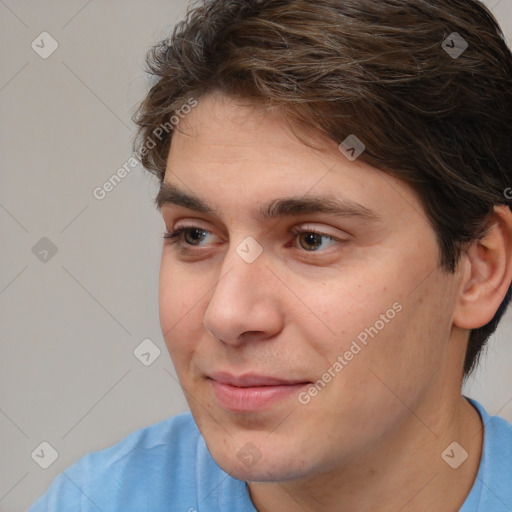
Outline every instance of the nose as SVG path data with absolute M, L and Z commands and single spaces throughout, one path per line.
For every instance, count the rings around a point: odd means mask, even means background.
M 225 256 L 219 277 L 205 311 L 203 323 L 207 331 L 222 342 L 227 344 L 238 345 L 251 340 L 262 340 L 276 335 L 282 328 L 282 306 L 278 296 L 283 294 L 280 288 L 284 285 L 270 269 L 264 251 L 252 264 L 245 261 L 236 251 L 236 245 Z

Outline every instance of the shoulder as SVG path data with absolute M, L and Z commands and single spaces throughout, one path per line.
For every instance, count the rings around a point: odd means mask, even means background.
M 195 457 L 200 434 L 191 414 L 185 413 L 164 420 L 133 432 L 117 443 L 105 449 L 91 453 L 83 457 L 74 465 L 66 471 L 67 475 L 86 473 L 97 475 L 99 471 L 109 471 L 122 470 L 126 467 L 140 478 L 149 473 L 160 471 L 170 464 L 179 463 L 181 459 Z
M 208 458 L 208 454 L 202 447 L 202 438 L 190 412 L 171 417 L 133 432 L 117 443 L 105 449 L 87 454 L 57 476 L 48 491 L 33 506 L 29 512 L 38 512 L 69 509 L 85 511 L 100 509 L 105 512 L 117 510 L 152 510 L 156 512 L 164 509 L 164 503 L 186 505 L 189 499 L 188 495 L 197 485 L 195 468 L 202 458 Z M 215 471 L 215 465 L 210 464 L 210 470 Z
M 152 457 L 156 453 L 161 452 L 169 459 L 177 459 L 184 455 L 189 456 L 195 451 L 200 435 L 191 413 L 187 412 L 166 419 L 133 432 L 117 443 L 107 448 L 87 455 L 80 459 L 81 464 L 100 462 L 106 466 L 126 463 L 126 459 L 144 459 L 145 454 L 151 453 Z
M 482 419 L 484 431 L 484 441 L 479 471 L 476 477 L 477 485 L 481 487 L 481 495 L 479 501 L 483 510 L 512 510 L 512 424 L 498 415 L 490 415 L 482 405 L 471 398 L 470 401 L 478 411 Z
M 512 424 L 501 416 L 489 414 L 483 405 L 473 399 L 468 399 L 478 411 L 482 420 L 484 431 L 484 449 L 488 447 L 490 455 L 497 456 L 501 454 L 505 456 L 512 455 Z M 495 449 L 499 447 L 499 451 Z M 510 463 L 512 466 L 512 459 Z

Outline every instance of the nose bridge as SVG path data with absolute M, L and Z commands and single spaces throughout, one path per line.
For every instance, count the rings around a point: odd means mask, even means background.
M 268 260 L 262 246 L 251 236 L 247 236 L 240 241 L 236 242 L 230 246 L 225 256 L 221 269 L 219 280 L 214 290 L 215 294 L 220 287 L 220 293 L 225 293 L 222 288 L 226 288 L 228 293 L 231 287 L 237 293 L 239 286 L 244 292 L 248 286 L 249 291 L 254 288 L 261 279 L 263 275 L 267 275 L 269 271 L 266 267 Z
M 272 296 L 275 289 L 271 280 L 272 274 L 267 267 L 267 262 L 262 249 L 256 241 L 249 236 L 240 243 L 230 248 L 224 259 L 221 269 L 219 279 L 213 289 L 204 316 L 204 327 L 219 339 L 225 342 L 235 342 L 239 336 L 248 331 L 266 331 L 271 330 L 276 326 L 273 317 L 278 310 Z

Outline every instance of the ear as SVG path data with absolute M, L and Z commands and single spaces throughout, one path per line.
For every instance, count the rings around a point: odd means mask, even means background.
M 512 281 L 512 212 L 506 205 L 495 206 L 485 235 L 480 239 L 473 242 L 461 261 L 462 277 L 459 300 L 454 313 L 453 324 L 464 329 L 475 329 L 481 327 L 491 321 L 503 299 Z

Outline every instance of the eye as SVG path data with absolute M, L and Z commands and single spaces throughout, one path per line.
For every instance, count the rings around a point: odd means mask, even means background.
M 209 231 L 198 227 L 184 227 L 178 229 L 171 233 L 164 233 L 163 238 L 167 240 L 169 244 L 181 246 L 185 250 L 189 247 L 197 247 L 201 246 L 201 242 L 205 240 L 209 235 L 213 236 Z M 327 234 L 319 232 L 314 229 L 295 228 L 290 231 L 299 242 L 301 248 L 305 249 L 305 252 L 316 252 L 322 249 L 322 241 L 327 240 L 334 243 L 332 245 L 340 244 L 343 242 Z
M 194 246 L 200 245 L 195 242 L 201 242 L 205 238 L 209 231 L 196 227 L 184 227 L 179 229 L 178 229 L 171 233 L 164 233 L 163 238 L 169 240 L 168 244 L 175 245 L 182 245 L 184 237 L 187 245 Z M 186 234 L 190 234 L 192 236 L 187 240 Z M 188 240 L 192 240 L 191 244 Z
M 334 245 L 342 243 L 342 241 L 335 238 L 330 235 L 317 231 L 314 229 L 295 228 L 290 232 L 298 238 L 299 243 L 302 248 L 313 249 L 305 252 L 316 252 L 320 249 L 322 249 L 322 240 L 328 240 L 335 243 Z

